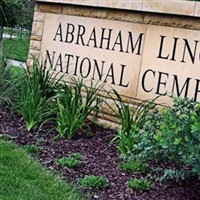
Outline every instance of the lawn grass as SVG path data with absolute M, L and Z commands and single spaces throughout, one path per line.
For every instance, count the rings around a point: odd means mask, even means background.
M 27 38 L 23 38 L 22 40 L 15 38 L 11 40 L 6 38 L 4 39 L 3 40 L 3 48 L 4 54 L 6 57 L 6 58 L 20 61 L 25 62 L 26 62 L 28 56 L 29 44 L 29 39 Z
M 77 192 L 77 190 L 67 183 L 61 180 L 57 177 L 46 170 L 41 166 L 34 160 L 28 156 L 26 152 L 22 149 L 17 147 L 15 144 L 1 140 L 0 141 L 0 199 L 3 200 L 81 200 L 85 199 Z
M 25 71 L 26 70 L 20 67 L 13 66 L 9 66 L 10 68 L 10 70 L 13 76 L 16 77 L 20 77 L 22 74 L 23 76 L 23 74 Z

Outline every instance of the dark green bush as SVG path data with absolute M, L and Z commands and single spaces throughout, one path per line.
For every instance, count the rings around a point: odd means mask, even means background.
M 158 109 L 156 105 L 152 104 L 146 106 L 144 111 L 135 116 L 136 113 L 132 112 L 129 106 L 123 103 L 118 106 L 120 110 L 120 114 L 119 114 L 122 124 L 119 134 L 117 137 L 118 141 L 118 147 L 122 155 L 125 156 L 131 157 L 141 162 L 154 159 L 158 159 L 177 163 L 178 168 L 174 170 L 176 173 L 171 173 L 176 179 L 188 176 L 187 174 L 200 175 L 200 105 L 192 100 L 189 99 L 173 98 L 174 102 L 173 107 L 166 107 Z M 137 111 L 140 108 L 136 108 Z
M 194 174 L 200 175 L 200 128 L 199 124 L 200 114 L 200 105 L 193 101 L 188 99 L 174 98 L 174 106 L 171 108 L 165 108 L 162 112 L 162 119 L 160 122 L 160 129 L 158 129 L 154 137 L 156 141 L 159 145 L 160 151 L 160 155 L 162 155 L 162 158 L 175 162 L 179 165 L 187 169 L 186 173 L 189 171 Z
M 140 140 L 135 146 L 138 151 L 135 157 L 140 160 L 157 159 L 164 160 L 176 163 L 179 167 L 176 171 L 175 176 L 177 180 L 179 175 L 182 177 L 187 177 L 189 173 L 192 174 L 200 175 L 200 104 L 197 103 L 189 99 L 174 98 L 174 104 L 172 108 L 169 107 L 160 109 L 161 110 L 155 110 L 147 116 L 147 120 L 145 125 L 138 135 L 141 135 Z M 182 174 L 185 170 L 185 175 Z M 180 170 L 180 173 L 177 171 Z
M 174 98 L 174 104 L 172 108 L 167 108 L 163 109 L 161 113 L 163 119 L 159 121 L 160 125 L 155 136 L 154 137 L 155 139 L 159 144 L 162 149 L 162 156 L 166 158 L 176 162 L 178 161 L 182 161 L 183 157 L 187 155 L 189 153 L 188 150 L 189 145 L 193 145 L 189 143 L 191 142 L 192 143 L 198 138 L 194 138 L 194 134 L 191 133 L 193 121 L 193 116 L 195 111 L 197 107 L 197 104 L 191 100 L 187 99 Z

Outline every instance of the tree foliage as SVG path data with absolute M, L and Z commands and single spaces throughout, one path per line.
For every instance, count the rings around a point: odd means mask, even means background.
M 3 28 L 3 26 L 8 26 L 12 28 L 15 26 L 22 27 L 30 30 L 31 28 L 33 15 L 34 9 L 35 0 L 1 0 L 0 3 L 0 41 L 2 40 Z
M 3 22 L 4 27 L 5 25 L 11 27 L 18 26 L 26 28 L 30 28 L 32 23 L 33 12 L 34 4 L 34 0 L 2 0 L 0 4 L 1 8 L 0 17 L 0 21 Z

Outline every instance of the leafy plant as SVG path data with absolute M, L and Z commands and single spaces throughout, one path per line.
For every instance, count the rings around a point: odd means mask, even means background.
M 135 178 L 131 179 L 130 179 L 127 184 L 128 184 L 128 187 L 134 190 L 138 190 L 143 191 L 149 190 L 151 189 L 151 185 L 150 182 L 144 179 L 140 179 Z
M 34 145 L 25 145 L 23 148 L 29 153 L 38 153 L 42 151 L 42 147 L 41 147 Z
M 147 165 L 142 163 L 138 161 L 132 160 L 130 160 L 126 162 L 122 162 L 118 164 L 120 165 L 118 165 L 120 169 L 128 172 L 146 172 L 148 168 L 148 166 Z
M 87 118 L 92 112 L 96 112 L 98 111 L 99 103 L 98 93 L 102 87 L 102 85 L 98 86 L 91 83 L 91 87 L 86 86 L 83 82 L 83 80 L 78 80 L 77 82 L 74 78 L 70 79 L 72 80 L 73 85 L 64 85 L 60 90 L 57 96 L 57 129 L 59 133 L 61 136 L 65 136 L 69 139 L 73 139 L 72 138 L 77 130 L 83 127 Z M 84 90 L 85 96 L 83 93 Z
M 107 187 L 108 185 L 108 180 L 106 178 L 99 176 L 90 175 L 86 175 L 85 177 L 79 180 L 80 185 L 84 187 L 88 187 L 97 188 Z
M 43 125 L 45 122 L 49 121 L 54 112 L 52 105 L 51 107 L 52 98 L 55 94 L 55 89 L 58 83 L 55 76 L 54 75 L 50 73 L 50 69 L 46 69 L 42 64 L 40 65 L 38 61 L 36 60 L 35 59 L 31 71 L 28 69 L 24 76 L 22 80 L 22 86 L 19 92 L 18 92 L 16 104 L 17 104 L 17 111 L 21 114 L 25 121 L 27 126 L 28 131 L 29 131 L 39 126 L 39 125 Z
M 144 126 L 146 121 L 146 117 L 151 110 L 152 108 L 152 101 L 148 102 L 149 101 L 144 101 L 140 103 L 136 106 L 132 108 L 129 104 L 124 103 L 121 97 L 117 91 L 113 90 L 114 93 L 117 99 L 113 98 L 114 101 L 118 111 L 118 116 L 121 122 L 121 127 L 118 134 L 113 140 L 114 141 L 118 141 L 118 148 L 120 152 L 122 157 L 127 157 L 137 154 L 136 150 L 135 145 L 137 145 L 140 140 L 140 131 L 143 127 Z
M 192 120 L 193 113 L 196 109 L 197 104 L 193 101 L 189 99 L 174 98 L 174 104 L 172 108 L 167 108 L 163 109 L 161 113 L 162 115 L 162 121 L 160 121 L 160 125 L 156 135 L 154 137 L 161 147 L 162 149 L 162 157 L 166 156 L 165 157 L 173 161 L 180 162 L 182 158 L 181 159 L 182 156 L 187 154 L 188 152 L 188 148 L 187 148 L 189 143 L 194 141 L 193 134 L 191 134 L 191 127 L 193 123 L 193 118 Z
M 141 133 L 142 136 L 136 146 L 139 152 L 135 157 L 138 159 L 143 159 L 141 158 L 149 159 L 153 158 L 162 160 L 166 160 L 176 162 L 178 168 L 172 171 L 166 170 L 166 172 L 162 178 L 167 179 L 170 177 L 175 179 L 187 177 L 189 173 L 190 174 L 200 175 L 200 122 L 200 104 L 197 103 L 190 99 L 173 98 L 174 104 L 172 108 L 168 107 L 161 109 L 152 116 L 148 115 L 147 118 L 148 119 Z
M 75 159 L 77 158 L 67 157 L 63 157 L 59 159 L 58 158 L 58 162 L 61 166 L 71 168 L 76 168 L 80 166 L 80 160 Z
M 192 114 L 191 119 L 192 117 L 191 133 L 185 136 L 184 145 L 181 147 L 185 149 L 184 153 L 181 157 L 181 160 L 185 165 L 190 167 L 191 169 L 192 167 L 192 173 L 196 175 L 200 176 L 200 104 L 198 103 L 195 108 Z
M 158 178 L 157 177 L 157 181 L 159 181 L 161 183 L 165 182 L 169 180 L 176 180 L 174 181 L 184 180 L 188 175 L 185 170 L 169 169 L 165 169 L 164 171 L 164 175 Z
M 195 174 L 199 176 L 200 174 L 200 134 L 199 130 L 200 109 L 199 104 L 189 99 L 174 98 L 174 106 L 171 108 L 167 108 L 162 111 L 163 119 L 160 123 L 160 128 L 155 136 L 155 140 L 159 143 L 161 152 L 162 158 L 168 159 L 176 163 L 181 166 L 191 169 L 191 173 Z M 184 170 L 181 173 L 185 172 L 187 175 L 188 171 Z

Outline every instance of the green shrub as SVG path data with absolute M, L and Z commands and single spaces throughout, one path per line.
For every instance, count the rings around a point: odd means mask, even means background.
M 81 163 L 80 164 L 80 160 L 75 159 L 77 158 L 67 157 L 63 157 L 59 159 L 58 158 L 58 162 L 61 166 L 71 168 L 75 168 L 79 167 Z
M 189 143 L 192 142 L 193 144 L 194 139 L 195 139 L 193 134 L 191 134 L 191 127 L 193 123 L 193 121 L 192 117 L 194 112 L 195 112 L 197 104 L 191 100 L 187 99 L 174 98 L 174 104 L 172 108 L 165 108 L 161 111 L 162 119 L 160 122 L 160 125 L 155 136 L 154 137 L 157 142 L 158 142 L 162 149 L 162 157 L 164 157 L 171 160 L 176 162 L 180 162 L 184 154 L 185 156 L 188 152 L 188 145 L 193 145 Z
M 160 128 L 157 132 L 154 138 L 159 145 L 160 150 L 162 158 L 170 160 L 187 169 L 191 169 L 191 173 L 195 174 L 200 175 L 200 131 L 199 127 L 200 111 L 200 105 L 193 101 L 188 99 L 174 98 L 174 106 L 171 108 L 166 108 L 161 112 L 163 119 L 160 123 Z M 188 175 L 188 170 L 184 172 Z
M 84 187 L 88 187 L 97 188 L 107 187 L 108 186 L 108 182 L 106 178 L 100 176 L 88 175 L 83 178 L 79 180 L 80 185 Z
M 138 161 L 130 160 L 130 161 L 118 163 L 120 164 L 118 165 L 120 169 L 128 172 L 146 172 L 148 168 L 148 166 L 147 165 L 142 163 Z
M 98 93 L 102 86 L 93 85 L 92 83 L 90 87 L 89 87 L 84 84 L 82 80 L 78 80 L 72 79 L 73 84 L 69 85 L 64 85 L 60 90 L 57 96 L 57 129 L 59 133 L 61 136 L 65 136 L 69 139 L 73 139 L 72 138 L 77 130 L 82 128 L 85 124 L 85 122 L 88 116 L 93 112 L 97 112 L 98 110 L 99 104 Z M 84 96 L 83 91 L 85 91 L 85 95 Z
M 139 107 L 132 111 L 130 107 L 124 103 L 122 101 L 121 97 L 115 91 L 117 98 L 120 102 L 117 106 L 119 111 L 119 117 L 121 120 L 121 128 L 117 137 L 118 143 L 118 147 L 123 157 L 131 157 L 140 162 L 154 159 L 158 159 L 172 162 L 176 162 L 178 167 L 172 171 L 167 170 L 162 179 L 174 178 L 175 179 L 182 179 L 191 174 L 200 176 L 200 104 L 186 98 L 185 99 L 179 98 L 173 98 L 174 103 L 173 107 L 165 107 L 158 109 L 155 104 L 144 104 L 143 110 Z
M 131 179 L 130 179 L 127 184 L 128 184 L 128 187 L 134 190 L 138 190 L 143 191 L 149 190 L 151 189 L 151 185 L 150 182 L 144 179 L 140 179 L 135 178 Z
M 166 160 L 174 162 L 180 167 L 174 171 L 168 171 L 164 176 L 165 180 L 169 177 L 174 177 L 174 179 L 178 179 L 177 177 L 183 178 L 188 176 L 190 174 L 200 175 L 200 104 L 197 103 L 189 99 L 174 98 L 174 104 L 172 108 L 168 107 L 162 109 L 152 116 L 148 115 L 147 118 L 148 119 L 141 133 L 142 136 L 136 146 L 140 150 L 135 157 L 138 159 L 150 159 L 154 158 L 162 160 Z
M 155 136 L 160 128 L 160 123 L 162 120 L 162 115 L 157 105 L 153 104 L 152 103 L 152 108 L 150 112 L 145 116 L 146 120 L 146 121 L 142 129 L 140 129 L 138 136 L 137 144 L 135 144 L 135 149 L 137 150 L 136 152 L 135 159 L 142 161 L 145 161 L 157 158 L 160 153 L 160 147 L 159 143 L 155 140 Z

